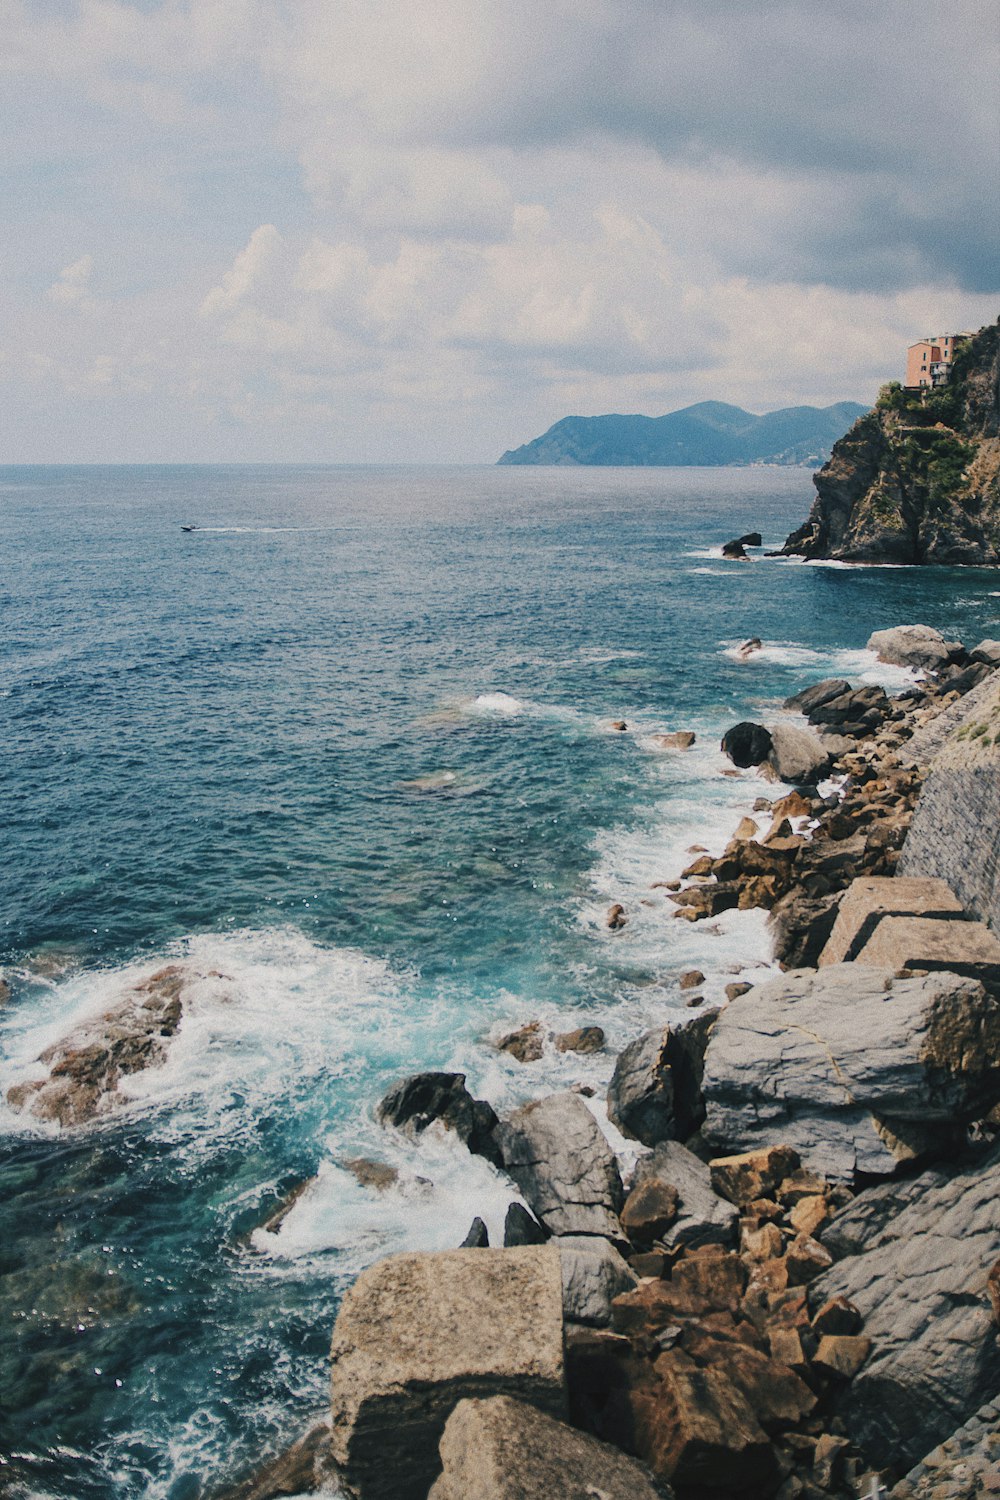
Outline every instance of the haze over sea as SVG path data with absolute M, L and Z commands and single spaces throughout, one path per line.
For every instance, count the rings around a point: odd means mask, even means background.
M 42 1047 L 167 961 L 187 958 L 201 976 L 166 1065 L 131 1079 L 132 1102 L 100 1125 L 63 1133 L 0 1107 L 3 1453 L 18 1459 L 39 1497 L 190 1500 L 207 1484 L 235 1478 L 292 1439 L 325 1403 L 327 1348 L 340 1292 L 365 1264 L 396 1249 L 454 1247 L 481 1213 L 495 1238 L 512 1193 L 493 1169 L 447 1137 L 408 1142 L 378 1128 L 372 1110 L 391 1080 L 420 1068 L 456 1069 L 499 1110 L 573 1082 L 606 1083 L 617 1047 L 684 1006 L 678 975 L 698 966 L 713 1000 L 737 971 L 754 975 L 769 959 L 762 912 L 730 913 L 708 925 L 680 922 L 655 882 L 677 876 L 694 842 L 717 852 L 765 786 L 753 773 L 726 777 L 718 738 L 737 718 L 773 716 L 787 693 L 830 674 L 905 687 L 907 673 L 877 665 L 863 644 L 877 627 L 919 620 L 971 644 L 999 630 L 995 573 L 721 562 L 719 544 L 754 528 L 776 546 L 809 508 L 809 473 L 793 469 L 633 469 L 147 467 L 0 469 L 4 859 L 0 871 L 3 965 L 14 995 L 1 1014 L 0 1091 L 29 1076 Z M 592 1022 L 606 1028 L 608 1050 L 589 1058 L 553 1052 L 525 1066 L 496 1051 L 489 1040 L 535 1017 L 557 1031 Z M 381 1194 L 337 1165 L 360 1155 L 397 1166 L 400 1183 Z M 273 1235 L 256 1228 L 297 1181 L 319 1174 Z M 653 736 L 677 728 L 697 731 L 691 752 L 664 751 Z M 752 634 L 765 648 L 743 664 L 732 648 Z M 629 912 L 622 932 L 604 923 L 612 901 Z

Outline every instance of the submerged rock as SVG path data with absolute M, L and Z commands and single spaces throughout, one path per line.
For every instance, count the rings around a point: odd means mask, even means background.
M 49 1067 L 48 1078 L 14 1085 L 6 1092 L 10 1107 L 67 1127 L 86 1123 L 118 1106 L 126 1099 L 119 1085 L 125 1077 L 165 1062 L 168 1042 L 182 1023 L 184 986 L 195 976 L 181 965 L 168 965 L 134 987 L 121 1002 L 45 1050 L 38 1060 Z
M 494 1135 L 498 1117 L 487 1102 L 474 1099 L 466 1087 L 464 1074 L 427 1072 L 410 1076 L 391 1087 L 377 1107 L 376 1116 L 380 1123 L 418 1134 L 436 1121 L 456 1133 L 470 1151 L 498 1165 L 500 1158 Z

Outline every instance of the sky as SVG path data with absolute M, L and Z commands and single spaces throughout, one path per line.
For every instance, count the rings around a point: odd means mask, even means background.
M 874 398 L 882 381 L 902 376 L 906 345 L 930 334 L 978 327 L 1000 314 L 1000 2 L 984 0 L 323 0 L 0 0 L 0 158 L 4 231 L 0 239 L 0 462 L 490 462 L 568 414 L 662 413 L 708 398 L 756 410 Z

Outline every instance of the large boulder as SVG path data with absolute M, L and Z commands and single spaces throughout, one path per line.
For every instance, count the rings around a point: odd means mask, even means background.
M 717 1195 L 713 1188 L 709 1167 L 679 1142 L 669 1141 L 660 1145 L 650 1154 L 640 1159 L 635 1170 L 633 1190 L 659 1181 L 677 1194 L 678 1207 L 674 1220 L 663 1232 L 661 1240 L 670 1247 L 684 1247 L 690 1250 L 709 1244 L 729 1246 L 735 1243 L 738 1231 L 738 1211 L 734 1206 Z
M 851 692 L 851 684 L 843 679 L 825 679 L 787 698 L 784 703 L 785 709 L 797 709 L 808 716 L 812 711 L 823 704 Z
M 598 1497 L 602 1500 L 670 1500 L 671 1491 L 634 1458 L 509 1396 L 482 1400 L 461 1400 L 449 1418 L 439 1445 L 443 1470 L 426 1500 L 554 1500 L 560 1496 Z
M 645 1032 L 622 1051 L 616 1062 L 607 1097 L 609 1119 L 626 1135 L 650 1147 L 668 1139 L 687 1138 L 702 1120 L 701 1075 L 708 1036 L 718 1011 L 712 1008 L 683 1026 L 671 1025 Z
M 721 748 L 738 767 L 747 768 L 758 765 L 765 761 L 770 753 L 772 742 L 771 734 L 764 726 L 748 721 L 743 721 L 726 730 L 721 743 Z
M 908 625 L 895 627 L 874 632 L 867 642 L 868 649 L 874 650 L 882 662 L 934 671 L 948 664 L 955 644 L 947 642 L 938 630 L 922 625 Z
M 427 1072 L 410 1076 L 394 1085 L 377 1105 L 376 1116 L 380 1123 L 418 1134 L 436 1122 L 455 1132 L 471 1151 L 499 1165 L 500 1155 L 494 1137 L 498 1117 L 487 1102 L 475 1099 L 466 1088 L 464 1073 Z
M 771 729 L 772 745 L 768 761 L 781 780 L 795 784 L 813 783 L 822 778 L 830 767 L 832 756 L 816 734 L 795 725 L 779 722 Z
M 920 971 L 944 971 L 981 980 L 983 984 L 995 991 L 1000 987 L 1000 943 L 984 924 L 910 915 L 892 915 L 883 917 L 855 958 L 856 963 L 903 969 L 908 968 Z
M 856 1174 L 891 1175 L 901 1162 L 949 1150 L 966 1122 L 982 1117 L 1000 1097 L 1000 1005 L 978 982 L 946 973 L 897 979 L 890 970 L 843 963 L 823 969 L 792 971 L 734 1000 L 718 1017 L 706 1052 L 703 1085 L 706 1113 L 703 1136 L 721 1152 L 750 1151 L 762 1144 L 788 1144 L 798 1151 L 806 1165 L 832 1179 L 851 1179 Z
M 859 1308 L 873 1346 L 869 1360 L 840 1398 L 840 1411 L 852 1438 L 876 1465 L 906 1470 L 935 1443 L 945 1439 L 1000 1390 L 1000 1345 L 992 1318 L 987 1279 L 1000 1253 L 1000 1153 L 996 1149 L 980 1163 L 928 1172 L 916 1179 L 869 1188 L 836 1217 L 822 1235 L 825 1244 L 844 1257 L 809 1287 L 809 1300 L 816 1309 L 835 1296 L 846 1297 Z
M 482 1249 L 392 1256 L 365 1270 L 345 1295 L 333 1332 L 331 1456 L 360 1500 L 424 1500 L 439 1471 L 438 1445 L 447 1420 L 459 1400 L 513 1395 L 561 1417 L 565 1411 L 561 1262 L 558 1250 L 545 1246 L 503 1250 Z
M 181 965 L 168 965 L 130 989 L 121 1001 L 46 1049 L 37 1060 L 48 1069 L 46 1077 L 15 1084 L 8 1089 L 7 1100 L 11 1107 L 65 1127 L 83 1124 L 108 1113 L 127 1100 L 122 1080 L 147 1068 L 159 1066 L 165 1061 L 169 1042 L 182 1024 L 186 988 L 196 976 Z
M 960 701 L 963 706 L 975 698 L 971 709 L 936 752 L 924 785 L 900 856 L 898 873 L 943 878 L 970 912 L 1000 933 L 1000 682 L 992 679 Z
M 964 917 L 964 909 L 945 882 L 933 879 L 897 877 L 859 877 L 853 881 L 841 900 L 832 932 L 818 959 L 819 967 L 853 960 L 869 940 L 884 916 L 905 914 L 960 920 Z
M 504 1167 L 543 1226 L 553 1235 L 594 1235 L 615 1240 L 622 1238 L 618 1217 L 623 1201 L 622 1185 L 615 1156 L 580 1095 L 567 1091 L 524 1105 L 499 1125 L 496 1133 Z

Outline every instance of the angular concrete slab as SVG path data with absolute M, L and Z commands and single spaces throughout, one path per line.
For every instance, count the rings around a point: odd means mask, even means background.
M 497 1250 L 485 1249 L 391 1256 L 364 1271 L 344 1297 L 332 1342 L 332 1457 L 361 1500 L 424 1500 L 439 1470 L 438 1444 L 451 1410 L 466 1397 L 516 1396 L 560 1416 L 565 1412 L 562 1269 L 559 1249 L 549 1245 Z
M 817 962 L 819 967 L 853 960 L 871 937 L 885 915 L 915 915 L 946 919 L 962 919 L 966 915 L 962 906 L 945 881 L 927 877 L 873 877 L 854 879 L 842 899 L 832 933 Z
M 984 924 L 908 916 L 885 916 L 879 922 L 870 938 L 854 960 L 857 964 L 953 973 L 979 980 L 994 989 L 1000 981 L 1000 943 Z
M 638 1460 L 521 1402 L 503 1397 L 486 1400 L 462 1400 L 448 1420 L 440 1445 L 443 1470 L 427 1500 L 554 1500 L 560 1496 L 600 1497 L 604 1500 L 663 1500 L 671 1494 Z

